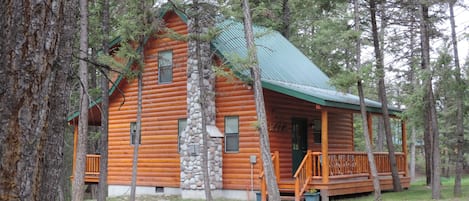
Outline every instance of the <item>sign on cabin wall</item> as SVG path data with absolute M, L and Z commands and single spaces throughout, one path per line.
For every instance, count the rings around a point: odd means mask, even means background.
M 282 132 L 287 131 L 288 127 L 288 124 L 286 122 L 278 121 L 274 121 L 276 122 L 272 122 L 268 124 L 268 128 L 269 132 Z

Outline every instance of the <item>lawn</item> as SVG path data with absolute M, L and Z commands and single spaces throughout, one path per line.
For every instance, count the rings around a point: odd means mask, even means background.
M 431 201 L 431 188 L 426 186 L 424 178 L 422 178 L 411 184 L 410 188 L 401 192 L 383 192 L 382 195 L 384 201 Z M 442 186 L 442 201 L 469 201 L 469 175 L 463 179 L 462 183 L 462 187 L 463 195 L 461 198 L 453 198 L 453 192 L 454 178 L 441 178 Z M 195 201 L 193 200 L 184 200 L 179 197 L 181 196 L 139 196 L 136 201 Z M 358 196 L 346 198 L 334 198 L 330 200 L 351 201 L 373 201 L 373 195 L 368 194 L 364 196 Z M 108 198 L 108 201 L 127 201 L 129 196 L 122 196 L 118 197 Z M 216 200 L 219 201 L 230 201 L 224 199 L 222 200 Z
M 431 189 L 425 185 L 425 180 L 426 179 L 422 178 L 411 184 L 411 186 L 409 189 L 402 192 L 383 192 L 382 197 L 384 201 L 395 201 L 393 200 L 400 201 L 422 201 L 431 200 Z M 463 196 L 460 198 L 454 198 L 453 194 L 454 178 L 441 178 L 442 186 L 442 200 L 447 201 L 469 201 L 469 177 L 465 177 L 462 182 L 462 186 Z M 354 197 L 356 198 L 339 199 L 344 201 L 348 200 L 359 201 L 373 201 L 373 195 L 366 195 L 368 196 Z

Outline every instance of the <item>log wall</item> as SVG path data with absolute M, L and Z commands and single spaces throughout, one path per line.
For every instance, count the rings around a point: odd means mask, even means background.
M 151 38 L 145 46 L 145 63 L 143 79 L 142 138 L 139 153 L 137 185 L 154 186 L 179 187 L 180 170 L 177 142 L 177 120 L 186 117 L 186 75 L 187 43 L 180 41 L 175 41 L 168 38 Z M 133 147 L 130 143 L 130 122 L 136 122 L 137 98 L 137 80 L 123 80 L 120 86 L 125 95 L 125 99 L 117 90 L 111 97 L 110 101 L 109 124 L 109 149 L 108 184 L 116 184 L 129 185 L 131 178 Z M 166 50 L 173 50 L 173 82 L 166 84 L 158 84 L 158 73 L 157 52 Z M 187 34 L 186 24 L 174 14 L 169 14 L 165 17 L 167 26 L 180 34 Z

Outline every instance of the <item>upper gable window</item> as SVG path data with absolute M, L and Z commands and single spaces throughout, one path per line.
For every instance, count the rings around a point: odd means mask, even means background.
M 173 65 L 173 54 L 172 50 L 168 50 L 170 51 L 162 51 L 158 53 L 158 83 L 171 83 L 173 79 L 172 71 Z

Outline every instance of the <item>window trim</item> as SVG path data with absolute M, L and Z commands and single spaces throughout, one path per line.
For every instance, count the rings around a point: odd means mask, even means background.
M 172 83 L 173 81 L 173 65 L 174 67 L 173 58 L 173 50 L 165 50 L 163 51 L 159 51 L 158 54 L 157 58 L 158 66 L 158 84 L 165 84 Z M 160 55 L 165 53 L 171 53 L 171 61 L 170 65 L 161 65 L 160 58 L 161 58 Z M 160 81 L 162 80 L 161 77 L 162 73 L 161 72 L 166 69 L 166 70 L 171 73 L 171 77 L 169 81 Z M 169 70 L 167 69 L 165 68 L 169 68 Z
M 240 138 L 239 133 L 240 135 L 239 122 L 239 116 L 235 115 L 231 116 L 225 116 L 224 119 L 224 136 L 225 134 L 224 141 L 224 149 L 225 153 L 239 153 L 240 147 Z M 236 117 L 237 123 L 237 133 L 227 133 L 227 118 L 229 118 L 230 117 Z M 231 136 L 236 136 L 237 138 L 237 150 L 227 150 L 227 141 L 229 137 L 233 137 Z

